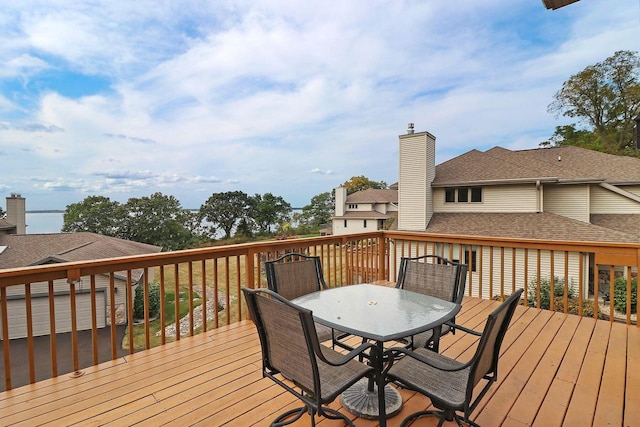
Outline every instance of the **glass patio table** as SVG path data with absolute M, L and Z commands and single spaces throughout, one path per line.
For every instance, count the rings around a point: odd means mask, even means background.
M 381 426 L 386 426 L 386 418 L 398 412 L 403 404 L 399 391 L 385 383 L 382 372 L 385 363 L 382 357 L 385 342 L 397 340 L 434 328 L 452 319 L 460 311 L 461 305 L 426 295 L 392 287 L 369 284 L 357 284 L 319 291 L 296 298 L 292 302 L 313 312 L 314 320 L 320 324 L 376 342 L 376 347 L 371 356 L 371 362 L 375 370 L 375 384 L 365 379 L 343 393 L 342 398 L 343 406 L 356 415 L 365 418 L 378 418 Z M 435 340 L 440 338 L 437 327 Z

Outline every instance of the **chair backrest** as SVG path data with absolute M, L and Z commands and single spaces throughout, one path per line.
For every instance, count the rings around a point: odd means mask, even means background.
M 442 299 L 460 304 L 464 295 L 464 290 L 466 282 L 467 270 L 467 265 L 457 263 L 436 255 L 425 255 L 418 257 L 405 257 L 401 258 L 400 265 L 396 287 L 436 297 Z
M 315 394 L 319 392 L 319 374 L 317 360 L 313 349 L 319 346 L 311 311 L 294 305 L 271 290 L 242 288 L 252 318 L 257 328 L 262 348 L 263 364 L 263 374 L 270 376 L 279 372 L 287 378 L 293 381 L 307 392 Z
M 265 267 L 268 285 L 269 289 L 279 294 L 288 300 L 294 299 L 300 296 L 327 288 L 323 276 L 320 257 L 316 256 L 310 256 L 294 253 L 289 253 L 275 260 L 265 262 Z
M 489 315 L 474 357 L 472 359 L 469 382 L 467 386 L 467 394 L 470 399 L 474 388 L 483 377 L 491 375 L 495 382 L 497 371 L 498 359 L 502 342 L 514 312 L 520 300 L 523 290 L 519 289 L 506 300 L 496 309 Z

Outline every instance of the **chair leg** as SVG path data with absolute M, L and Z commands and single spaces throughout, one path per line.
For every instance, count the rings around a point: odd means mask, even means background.
M 279 427 L 287 425 L 292 423 L 296 421 L 303 416 L 306 412 L 313 412 L 309 415 L 311 415 L 312 423 L 316 422 L 314 419 L 315 411 L 309 411 L 309 409 L 306 405 L 302 407 L 296 408 L 288 411 L 278 416 L 270 425 L 272 427 Z M 286 419 L 292 417 L 292 418 L 288 420 Z
M 438 418 L 438 422 L 437 427 L 442 427 L 445 421 L 455 421 L 458 426 L 463 427 L 465 423 L 471 426 L 476 427 L 481 427 L 472 421 L 468 420 L 464 420 L 454 412 L 450 411 L 430 410 L 424 410 L 409 415 L 401 422 L 400 427 L 406 427 L 408 423 L 418 419 L 424 416 L 434 416 Z
M 353 422 L 347 416 L 341 412 L 326 406 L 322 406 L 318 413 L 326 418 L 336 420 L 340 419 L 346 422 L 348 426 L 354 427 Z

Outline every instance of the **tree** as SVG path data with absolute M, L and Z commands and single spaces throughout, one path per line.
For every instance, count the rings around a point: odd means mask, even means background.
M 6 215 L 6 214 L 0 206 L 0 219 L 4 218 Z
M 540 146 L 546 147 L 551 146 L 555 147 L 568 146 L 570 145 L 598 151 L 602 151 L 602 148 L 597 137 L 593 131 L 581 130 L 575 128 L 575 124 L 569 124 L 571 125 L 557 126 L 555 131 L 551 138 L 547 141 L 540 143 Z
M 549 112 L 579 119 L 592 129 L 601 146 L 601 151 L 613 154 L 624 154 L 633 148 L 633 135 L 634 119 L 640 111 L 640 57 L 637 52 L 625 51 L 617 51 L 614 55 L 596 64 L 587 67 L 564 82 L 562 88 L 554 96 L 554 100 L 548 107 Z
M 124 209 L 118 202 L 112 201 L 108 198 L 103 196 L 88 196 L 83 201 L 67 205 L 63 217 L 63 223 L 62 232 L 91 232 L 107 236 L 118 237 L 120 224 L 125 215 Z
M 347 194 L 351 194 L 360 191 L 368 189 L 387 189 L 388 187 L 387 183 L 383 181 L 373 181 L 364 176 L 355 176 L 348 180 L 341 186 L 347 189 Z
M 149 197 L 135 198 L 130 198 L 124 207 L 127 214 L 124 218 L 121 227 L 121 237 L 129 240 L 161 246 L 165 250 L 172 250 L 186 248 L 191 242 L 192 234 L 189 228 L 190 213 L 183 208 L 178 200 L 173 196 L 166 196 L 158 192 Z
M 262 196 L 256 193 L 252 200 L 252 206 L 250 214 L 260 231 L 264 233 L 271 233 L 271 225 L 280 225 L 285 222 L 290 220 L 290 217 L 292 208 L 290 204 L 285 201 L 282 197 L 274 195 L 270 193 L 267 193 Z
M 231 238 L 231 234 L 233 230 L 242 220 L 246 221 L 249 218 L 248 213 L 251 207 L 251 202 L 249 197 L 246 193 L 239 191 L 216 193 L 212 194 L 206 202 L 200 207 L 199 212 L 202 218 L 223 230 L 225 233 L 225 238 Z
M 331 192 L 325 192 L 315 196 L 311 199 L 310 203 L 302 208 L 301 220 L 300 222 L 313 229 L 319 229 L 322 225 L 330 222 L 334 211 L 335 199 Z

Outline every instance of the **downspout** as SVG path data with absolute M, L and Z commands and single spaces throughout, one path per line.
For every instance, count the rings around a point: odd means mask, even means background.
M 536 180 L 536 188 L 537 192 L 536 203 L 536 207 L 537 213 L 543 212 L 542 211 L 542 187 L 541 182 L 540 180 Z

